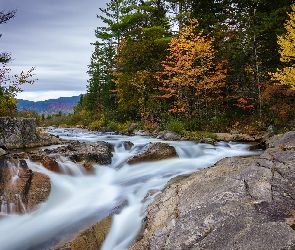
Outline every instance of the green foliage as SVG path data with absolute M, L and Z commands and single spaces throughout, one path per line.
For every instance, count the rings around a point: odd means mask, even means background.
M 200 120 L 198 119 L 190 119 L 186 121 L 184 126 L 185 128 L 185 130 L 190 131 L 196 131 L 200 130 L 202 125 Z
M 131 121 L 127 121 L 123 123 L 111 120 L 109 121 L 108 121 L 106 125 L 108 126 L 106 127 L 112 131 L 120 132 L 125 133 L 130 125 L 131 125 L 132 122 Z
M 101 129 L 101 128 L 106 126 L 106 120 L 104 116 L 105 115 L 100 115 L 102 116 L 98 117 L 94 120 L 89 123 L 89 125 L 87 125 L 87 128 L 91 130 L 97 130 Z
M 183 135 L 186 137 L 193 138 L 197 140 L 209 138 L 215 140 L 217 139 L 217 134 L 211 132 L 201 131 L 185 131 Z
M 176 119 L 172 119 L 168 121 L 165 126 L 165 130 L 167 130 L 175 132 L 181 134 L 184 132 L 185 128 L 185 127 L 184 123 Z
M 269 1 L 265 0 L 246 0 L 226 1 L 204 0 L 197 1 L 183 0 L 176 1 L 172 0 L 146 1 L 136 0 L 110 0 L 98 16 L 105 24 L 95 30 L 96 39 L 88 70 L 89 78 L 86 95 L 77 106 L 71 121 L 95 129 L 105 126 L 117 131 L 124 131 L 124 123 L 131 120 L 140 124 L 141 128 L 149 130 L 170 128 L 174 132 L 208 130 L 223 132 L 236 128 L 253 134 L 255 130 L 265 129 L 269 124 L 285 127 L 294 120 L 294 91 L 288 90 L 275 91 L 269 83 L 270 77 L 269 72 L 274 72 L 281 64 L 277 36 L 284 36 L 284 26 L 294 0 Z M 204 45 L 197 47 L 193 37 L 199 37 L 211 42 L 207 56 L 203 54 Z M 200 25 L 192 27 L 189 35 L 180 36 L 195 17 Z M 163 75 L 161 85 L 153 76 L 164 71 L 168 74 Z M 176 22 L 181 32 L 172 32 L 171 28 Z M 161 63 L 167 58 L 171 57 L 174 50 L 176 60 L 166 60 L 166 64 Z M 160 98 L 163 94 L 168 93 L 167 98 Z M 172 68 L 178 69 L 177 74 L 172 72 Z M 204 64 L 208 58 L 211 66 Z M 163 82 L 170 82 L 168 86 L 163 86 Z M 164 88 L 169 87 L 169 94 Z M 182 103 L 175 103 L 180 99 Z

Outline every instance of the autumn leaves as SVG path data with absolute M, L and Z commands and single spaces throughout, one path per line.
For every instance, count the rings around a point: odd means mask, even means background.
M 292 11 L 289 15 L 290 19 L 285 23 L 286 34 L 282 35 L 278 37 L 278 43 L 280 47 L 279 53 L 281 54 L 280 60 L 285 63 L 289 64 L 289 66 L 287 66 L 272 75 L 274 80 L 278 81 L 280 85 L 285 85 L 289 86 L 292 90 L 295 90 L 295 4 L 294 4 L 290 7 L 292 7 Z
M 191 19 L 187 25 L 179 32 L 179 36 L 172 38 L 168 48 L 169 54 L 162 63 L 164 70 L 155 74 L 156 79 L 163 84 L 157 89 L 161 91 L 158 97 L 163 98 L 174 98 L 173 108 L 172 106 L 169 111 L 175 113 L 184 113 L 188 118 L 197 115 L 202 116 L 201 107 L 206 107 L 212 98 L 217 99 L 222 87 L 225 85 L 225 70 L 223 70 L 221 62 L 214 62 L 214 49 L 212 43 L 213 40 L 204 36 L 202 32 L 195 34 L 195 30 L 198 25 L 198 21 L 195 19 Z

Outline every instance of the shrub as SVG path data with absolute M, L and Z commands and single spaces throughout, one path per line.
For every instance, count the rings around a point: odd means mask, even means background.
M 171 119 L 173 120 L 170 120 L 166 123 L 165 128 L 167 130 L 172 131 L 178 133 L 183 133 L 185 129 L 184 124 L 180 121 L 176 119 Z

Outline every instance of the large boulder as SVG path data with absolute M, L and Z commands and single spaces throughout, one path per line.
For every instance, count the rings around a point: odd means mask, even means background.
M 98 222 L 94 225 L 82 231 L 70 241 L 66 243 L 60 244 L 52 248 L 49 249 L 51 250 L 85 250 L 83 249 L 91 250 L 95 250 L 100 249 L 109 232 L 112 222 L 112 215 L 110 215 Z
M 64 157 L 68 158 L 72 161 L 83 166 L 87 173 L 94 173 L 93 164 L 107 165 L 111 164 L 112 160 L 112 153 L 114 149 L 112 145 L 108 143 L 104 142 L 87 142 L 81 143 L 78 141 L 71 141 L 66 145 L 60 146 L 53 149 L 39 150 L 32 151 L 28 153 L 28 157 L 35 162 L 39 162 L 46 168 L 51 171 L 59 173 L 63 172 L 59 167 L 58 160 L 60 160 L 60 157 Z
M 42 133 L 42 131 L 36 128 L 35 119 L 31 118 L 18 118 L 4 117 L 0 117 L 0 147 L 4 149 L 13 149 L 20 148 L 41 146 L 46 145 L 57 144 L 61 143 L 59 139 L 53 136 L 46 134 Z
M 295 192 L 295 150 L 293 146 L 295 142 L 295 132 L 283 135 L 276 139 L 272 138 L 268 144 L 274 146 L 259 156 L 226 158 L 216 163 L 213 167 L 201 170 L 186 178 L 178 178 L 169 182 L 163 191 L 155 199 L 147 209 L 145 221 L 146 225 L 138 238 L 136 243 L 129 248 L 133 250 L 146 249 L 267 249 L 294 249 L 295 241 Z
M 151 143 L 142 150 L 142 152 L 137 155 L 132 157 L 132 158 L 127 161 L 129 164 L 133 164 L 146 161 L 156 161 L 170 158 L 175 157 L 177 157 L 177 153 L 174 147 L 166 143 L 162 143 L 158 142 L 156 143 Z
M 51 185 L 49 177 L 43 174 L 33 171 L 29 169 L 25 160 L 8 161 L 2 158 L 0 161 L 0 206 L 5 211 L 1 211 L 3 215 L 3 212 L 8 214 L 29 212 L 34 210 L 37 204 L 39 204 L 47 199 L 50 193 Z

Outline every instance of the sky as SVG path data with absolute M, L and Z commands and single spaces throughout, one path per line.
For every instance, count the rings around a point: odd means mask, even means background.
M 7 11 L 17 9 L 16 16 L 5 24 L 0 25 L 0 33 L 2 36 L 0 39 L 0 52 L 11 52 L 13 60 L 9 65 L 13 73 L 19 73 L 24 70 L 27 71 L 32 67 L 36 67 L 35 76 L 38 80 L 32 85 L 21 85 L 24 91 L 16 96 L 17 98 L 34 101 L 53 99 L 64 96 L 75 96 L 85 93 L 88 77 L 87 70 L 87 66 L 90 62 L 91 55 L 94 48 L 90 43 L 96 40 L 94 32 L 97 27 L 104 25 L 95 15 L 100 14 L 99 7 L 105 8 L 107 0 L 0 0 L 0 11 Z

